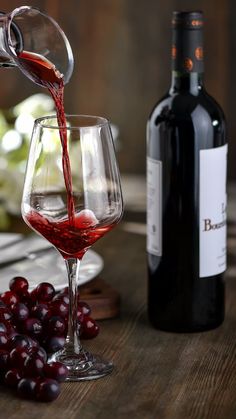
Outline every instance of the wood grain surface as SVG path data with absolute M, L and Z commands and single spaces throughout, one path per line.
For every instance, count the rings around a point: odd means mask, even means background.
M 62 392 L 58 399 L 50 404 L 43 404 L 21 400 L 2 387 L 0 391 L 0 419 L 19 419 L 124 419 L 166 419 L 236 419 L 236 272 L 236 224 L 230 222 L 229 237 L 229 262 L 230 266 L 227 277 L 226 320 L 222 326 L 209 332 L 193 334 L 174 334 L 157 331 L 149 325 L 146 314 L 146 270 L 145 235 L 130 232 L 130 221 L 125 218 L 122 224 L 93 247 L 104 257 L 105 265 L 102 277 L 115 288 L 121 296 L 121 309 L 119 317 L 111 320 L 100 321 L 101 333 L 94 341 L 84 342 L 87 348 L 100 353 L 115 363 L 115 371 L 109 376 L 93 382 L 73 383 L 65 383 L 62 387 Z M 126 221 L 129 221 L 129 232 L 126 232 Z

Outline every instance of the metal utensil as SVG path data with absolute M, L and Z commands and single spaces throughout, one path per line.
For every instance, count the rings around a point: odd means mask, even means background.
M 33 260 L 40 254 L 51 250 L 55 250 L 55 248 L 50 245 L 47 247 L 44 246 L 44 247 L 36 249 L 33 251 L 26 252 L 26 253 L 11 259 L 11 260 L 0 262 L 0 269 L 11 265 L 24 260 L 26 259 Z

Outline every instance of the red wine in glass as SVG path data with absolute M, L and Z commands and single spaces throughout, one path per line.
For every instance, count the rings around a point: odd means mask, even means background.
M 75 216 L 73 225 L 72 227 L 68 219 L 61 220 L 57 221 L 46 218 L 35 211 L 31 211 L 27 216 L 27 220 L 32 227 L 56 247 L 65 259 L 73 258 L 77 258 L 81 260 L 87 249 L 91 247 L 91 245 L 104 235 L 114 227 L 114 223 L 109 222 L 100 224 L 91 210 L 82 210 L 79 214 Z M 39 197 L 35 196 L 35 201 L 37 201 Z

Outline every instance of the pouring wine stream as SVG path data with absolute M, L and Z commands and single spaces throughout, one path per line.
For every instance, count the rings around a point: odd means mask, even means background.
M 37 83 L 47 88 L 53 99 L 55 104 L 59 129 L 62 148 L 62 161 L 63 171 L 67 195 L 68 214 L 70 226 L 74 226 L 75 210 L 73 198 L 72 181 L 70 162 L 68 152 L 66 118 L 64 108 L 64 76 L 56 68 L 54 64 L 53 64 L 44 57 L 34 53 L 26 51 L 22 51 L 18 56 L 19 65 L 23 68 L 25 73 L 29 73 L 30 78 L 34 80 Z

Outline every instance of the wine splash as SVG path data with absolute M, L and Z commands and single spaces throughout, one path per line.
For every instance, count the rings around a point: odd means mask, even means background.
M 72 230 L 70 222 L 68 219 L 64 220 L 54 220 L 48 219 L 35 211 L 31 211 L 27 216 L 27 221 L 34 230 L 38 232 L 57 248 L 62 255 L 64 259 L 77 258 L 81 260 L 86 251 L 99 239 L 114 227 L 115 223 L 107 224 L 99 223 L 91 210 L 83 210 L 74 217 L 74 227 Z M 39 200 L 42 202 L 43 197 L 36 195 L 32 197 L 34 201 L 34 206 Z M 50 199 L 50 196 L 46 196 L 45 200 Z M 52 200 L 54 197 L 52 194 Z
M 65 185 L 67 193 L 67 199 L 69 222 L 70 225 L 74 225 L 75 212 L 73 196 L 72 176 L 68 151 L 68 145 L 66 123 L 66 118 L 64 108 L 64 80 L 63 76 L 49 60 L 38 54 L 27 51 L 23 51 L 18 54 L 19 65 L 23 68 L 24 72 L 28 73 L 31 79 L 33 79 L 36 83 L 46 87 L 49 91 L 53 99 L 55 104 L 59 129 L 62 148 L 62 162 Z

